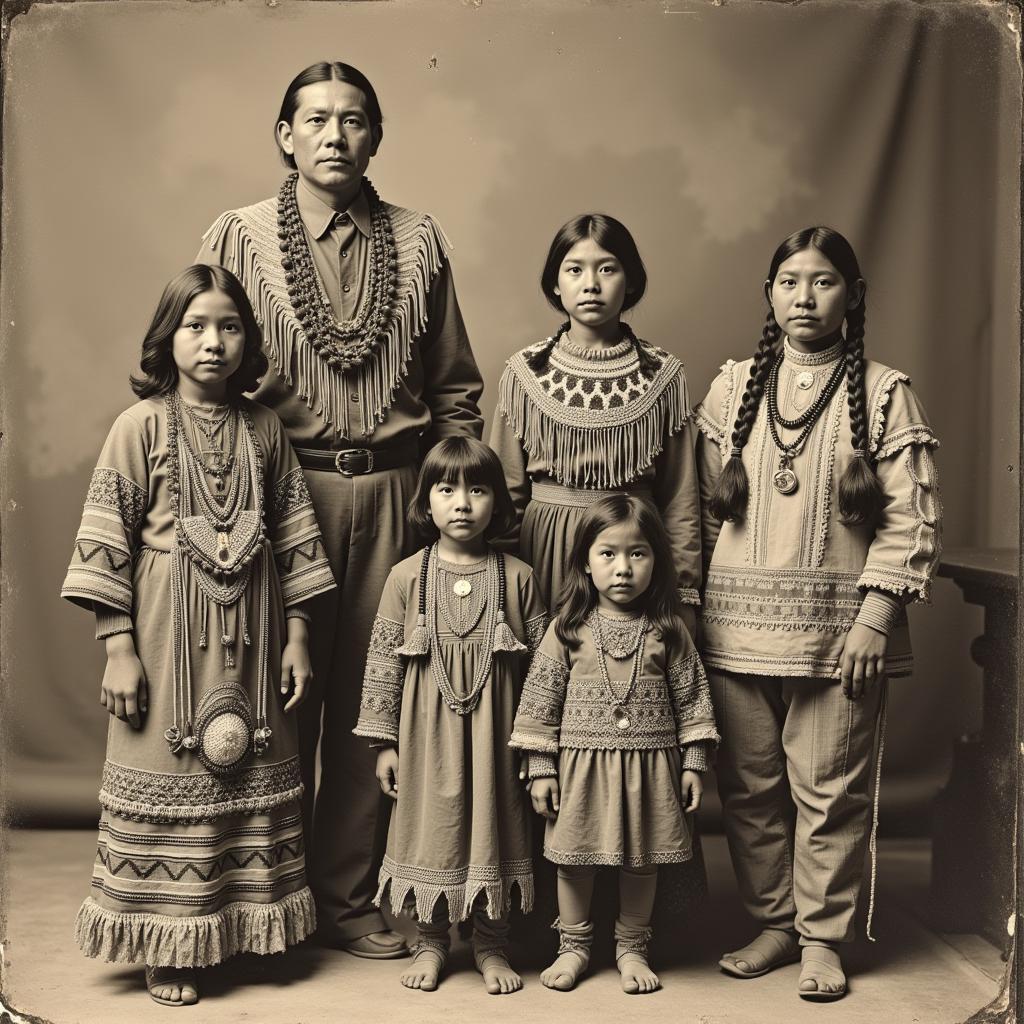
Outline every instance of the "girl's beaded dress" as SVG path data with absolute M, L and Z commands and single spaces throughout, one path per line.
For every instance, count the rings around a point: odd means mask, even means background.
M 238 952 L 273 953 L 300 941 L 315 929 L 314 906 L 306 881 L 299 797 L 301 790 L 293 716 L 284 717 L 278 686 L 286 610 L 334 586 L 306 485 L 280 422 L 271 411 L 242 399 L 224 464 L 232 466 L 223 494 L 195 471 L 197 435 L 190 436 L 177 396 L 142 400 L 115 420 L 93 474 L 62 596 L 97 613 L 101 633 L 130 627 L 149 687 L 149 705 L 140 730 L 111 717 L 100 799 L 102 811 L 91 895 L 79 911 L 75 935 L 85 954 L 111 960 L 173 966 L 210 966 Z M 238 744 L 238 722 L 249 714 L 251 732 Z
M 681 623 L 682 638 L 678 645 L 667 646 L 659 630 L 644 619 L 608 615 L 595 611 L 579 631 L 580 645 L 574 650 L 562 644 L 552 624 L 532 662 L 515 721 L 511 744 L 530 753 L 530 776 L 558 775 L 561 805 L 555 821 L 547 821 L 543 855 L 558 864 L 629 866 L 681 863 L 692 858 L 691 833 L 681 802 L 680 770 L 709 768 L 708 749 L 718 741 L 707 681 L 698 653 Z
M 700 582 L 700 533 L 698 487 L 693 453 L 695 434 L 683 364 L 670 353 L 631 336 L 611 348 L 597 349 L 570 343 L 564 335 L 523 349 L 508 361 L 499 383 L 498 404 L 490 444 L 501 458 L 519 519 L 518 539 L 521 556 L 533 566 L 549 606 L 553 609 L 565 575 L 565 564 L 582 511 L 602 492 L 635 489 L 651 497 L 661 512 L 672 543 L 682 601 L 697 605 Z M 534 365 L 546 348 L 547 353 L 539 368 Z
M 506 916 L 516 887 L 523 910 L 530 910 L 533 900 L 528 802 L 518 777 L 518 757 L 508 744 L 528 658 L 544 634 L 548 618 L 530 567 L 512 556 L 504 556 L 504 621 L 496 606 L 500 588 L 495 553 L 470 566 L 439 559 L 434 548 L 428 558 L 423 621 L 420 614 L 424 559 L 421 552 L 395 565 L 386 584 L 372 633 L 356 734 L 380 744 L 397 744 L 400 760 L 399 798 L 393 812 L 376 901 L 396 912 L 414 910 L 419 920 L 431 923 L 443 895 L 451 922 L 468 919 L 476 899 L 483 897 L 490 918 Z

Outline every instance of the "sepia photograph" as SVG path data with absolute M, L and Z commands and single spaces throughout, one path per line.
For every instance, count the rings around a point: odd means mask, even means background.
M 2 233 L 0 247 L 0 1019 L 6 1024 L 135 1024 L 179 1016 L 207 1024 L 305 1024 L 375 1017 L 401 1024 L 628 1021 L 682 1024 L 1008 1024 L 1024 1018 L 1018 843 L 1024 821 L 1024 716 L 1020 648 L 1023 18 L 1015 0 L 2 0 Z

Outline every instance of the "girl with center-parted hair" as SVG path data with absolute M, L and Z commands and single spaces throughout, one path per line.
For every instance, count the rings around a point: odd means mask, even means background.
M 516 904 L 529 911 L 533 898 L 528 805 L 518 779 L 518 758 L 508 745 L 529 652 L 536 648 L 548 621 L 531 569 L 517 558 L 493 550 L 488 539 L 509 529 L 514 513 L 497 457 L 482 441 L 449 437 L 426 455 L 409 511 L 410 522 L 432 542 L 420 552 L 394 566 L 386 582 L 371 636 L 356 734 L 370 738 L 377 751 L 376 774 L 382 791 L 395 802 L 376 899 L 397 914 L 406 910 L 417 918 L 418 940 L 400 981 L 409 989 L 434 990 L 448 958 L 450 923 L 472 920 L 474 960 L 490 994 L 507 994 L 521 989 L 521 979 L 508 962 L 508 912 Z
M 316 926 L 313 899 L 306 882 L 300 806 L 301 784 L 293 708 L 302 701 L 311 678 L 305 602 L 334 586 L 303 475 L 276 414 L 244 398 L 268 367 L 254 314 L 240 283 L 224 268 L 191 266 L 167 285 L 142 346 L 141 375 L 130 382 L 139 400 L 115 420 L 93 473 L 62 596 L 96 613 L 96 637 L 104 642 L 107 657 L 100 700 L 111 716 L 100 798 L 102 811 L 91 893 L 77 915 L 76 938 L 86 955 L 146 965 L 146 985 L 153 1000 L 173 1007 L 197 1002 L 197 971 L 241 952 L 273 953 L 305 939 Z
M 938 443 L 906 374 L 864 357 L 866 285 L 850 242 L 829 227 L 810 227 L 785 238 L 773 255 L 764 287 L 769 309 L 754 358 L 725 364 L 697 411 L 707 574 L 700 642 L 723 739 L 716 766 L 725 829 L 743 901 L 761 932 L 749 944 L 723 955 L 719 965 L 729 974 L 748 979 L 801 959 L 797 993 L 814 1002 L 839 999 L 847 990 L 839 949 L 851 941 L 865 849 L 872 835 L 870 777 L 875 774 L 876 821 L 882 739 L 872 760 L 876 726 L 884 736 L 885 678 L 909 674 L 912 664 L 905 605 L 927 599 L 939 552 L 941 509 L 931 451 Z
M 718 738 L 704 670 L 680 615 L 669 541 L 654 506 L 636 495 L 618 494 L 601 498 L 583 514 L 570 555 L 562 603 L 533 660 L 517 713 L 511 744 L 527 753 L 533 808 L 546 817 L 544 857 L 557 866 L 558 955 L 541 976 L 547 988 L 570 991 L 589 965 L 594 933 L 591 905 L 596 872 L 601 864 L 618 868 L 619 902 L 615 928 L 615 958 L 626 994 L 649 993 L 660 985 L 647 960 L 659 866 L 684 863 L 693 857 L 690 813 L 699 809 L 702 791 L 701 773 Z

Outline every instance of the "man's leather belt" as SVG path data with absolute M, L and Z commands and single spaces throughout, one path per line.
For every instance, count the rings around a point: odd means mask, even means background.
M 305 469 L 336 472 L 346 477 L 359 476 L 384 470 L 393 469 L 415 464 L 418 458 L 418 444 L 414 442 L 404 442 L 388 447 L 372 449 L 362 448 L 351 448 L 334 451 L 330 450 L 294 447 L 300 465 Z

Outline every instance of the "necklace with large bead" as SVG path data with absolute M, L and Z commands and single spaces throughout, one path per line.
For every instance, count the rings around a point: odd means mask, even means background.
M 364 178 L 362 186 L 368 198 L 371 222 L 368 278 L 359 310 L 352 320 L 338 321 L 318 276 L 296 199 L 297 172 L 285 178 L 278 195 L 278 237 L 288 294 L 295 314 L 307 338 L 320 358 L 336 369 L 345 371 L 360 367 L 387 338 L 397 301 L 397 253 L 390 216 L 370 182 Z
M 783 358 L 781 353 L 772 366 L 765 387 L 769 430 L 780 457 L 779 467 L 772 477 L 774 487 L 780 494 L 791 495 L 799 489 L 799 480 L 793 468 L 793 463 L 815 424 L 838 390 L 846 372 L 845 361 L 840 359 L 818 397 L 797 417 L 790 419 L 780 413 L 778 399 L 778 377 Z M 803 428 L 793 442 L 783 442 L 779 433 L 779 426 L 789 429 Z
M 610 620 L 603 619 L 596 608 L 588 618 L 588 624 L 594 637 L 599 670 L 610 706 L 610 716 L 617 730 L 624 732 L 631 728 L 632 721 L 627 710 L 628 703 L 641 672 L 648 622 L 646 614 L 641 615 L 635 624 L 636 639 L 629 679 L 625 691 L 621 696 L 615 692 L 607 667 L 606 654 L 615 656 L 604 636 L 604 629 Z
M 443 699 L 450 709 L 460 715 L 470 714 L 476 708 L 491 671 L 495 631 L 498 623 L 500 576 L 498 555 L 489 550 L 485 566 L 480 615 L 476 622 L 482 621 L 483 639 L 474 677 L 468 693 L 464 696 L 456 695 L 445 665 L 438 630 L 438 606 L 442 606 L 442 616 L 447 615 L 443 608 L 443 596 L 438 594 L 441 573 L 436 542 L 429 550 L 425 595 L 426 627 L 428 633 L 431 671 Z
M 443 620 L 454 635 L 464 639 L 476 628 L 482 617 L 487 595 L 487 559 L 472 565 L 457 565 L 438 558 L 438 576 L 437 597 Z

